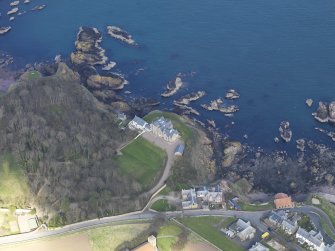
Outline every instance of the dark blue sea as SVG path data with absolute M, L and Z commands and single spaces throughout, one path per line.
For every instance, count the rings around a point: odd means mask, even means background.
M 192 91 L 203 90 L 207 91 L 207 96 L 192 105 L 201 112 L 200 120 L 214 119 L 222 131 L 229 134 L 231 138 L 270 150 L 277 149 L 294 149 L 296 139 L 303 138 L 309 139 L 332 146 L 331 139 L 313 130 L 317 126 L 332 130 L 331 126 L 321 125 L 315 121 L 311 115 L 320 100 L 328 102 L 335 99 L 335 0 L 293 0 L 180 0 L 176 1 L 158 0 L 34 0 L 28 5 L 24 5 L 21 0 L 20 9 L 29 9 L 38 4 L 48 4 L 42 12 L 28 12 L 11 22 L 12 32 L 0 37 L 0 49 L 13 55 L 17 65 L 53 59 L 58 53 L 66 57 L 74 48 L 74 43 L 78 29 L 82 25 L 97 27 L 103 34 L 102 46 L 107 50 L 107 56 L 118 63 L 115 71 L 125 74 L 130 83 L 124 90 L 143 96 L 158 98 L 167 82 L 180 72 L 196 72 L 195 76 L 188 79 L 185 87 L 174 97 L 162 100 L 164 108 L 171 108 L 173 99 Z M 200 108 L 201 104 L 224 95 L 226 90 L 234 87 L 242 96 L 237 102 L 241 110 L 231 119 L 218 112 L 208 112 Z M 128 46 L 107 36 L 106 25 L 120 26 L 129 32 L 140 45 L 138 48 Z M 290 121 L 293 131 L 293 140 L 288 144 L 275 144 L 273 138 L 278 135 L 279 123 L 284 120 Z M 0 0 L 0 25 L 9 25 L 7 13 L 9 9 L 9 0 Z M 308 108 L 305 103 L 306 98 L 312 98 L 314 102 L 313 108 Z M 248 135 L 248 139 L 243 138 L 244 133 Z M 145 69 L 137 74 L 140 68 Z

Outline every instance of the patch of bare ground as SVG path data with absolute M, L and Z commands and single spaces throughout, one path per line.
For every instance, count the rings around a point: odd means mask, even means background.
M 71 251 L 75 250 L 86 251 L 92 251 L 89 241 L 89 238 L 87 234 L 78 234 L 74 235 L 67 236 L 46 240 L 41 240 L 29 242 L 24 243 L 24 244 L 4 246 L 5 247 L 0 247 L 0 251 L 61 251 Z
M 202 242 L 197 242 L 193 243 L 188 243 L 185 248 L 185 251 L 217 251 L 217 249 L 210 245 Z

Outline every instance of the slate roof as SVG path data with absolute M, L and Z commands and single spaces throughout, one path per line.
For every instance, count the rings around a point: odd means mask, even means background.
M 182 155 L 184 151 L 185 147 L 183 144 L 180 144 L 176 147 L 175 152 L 176 153 L 178 153 Z
M 148 124 L 146 121 L 139 117 L 135 115 L 134 119 L 133 120 L 135 123 L 143 127 Z

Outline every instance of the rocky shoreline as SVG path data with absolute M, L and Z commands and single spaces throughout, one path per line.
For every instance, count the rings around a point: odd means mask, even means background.
M 283 150 L 268 154 L 259 148 L 255 149 L 247 145 L 230 139 L 228 134 L 223 135 L 219 131 L 214 120 L 207 120 L 209 126 L 199 122 L 197 124 L 202 126 L 211 137 L 217 163 L 217 168 L 221 170 L 222 175 L 231 179 L 245 178 L 257 189 L 264 189 L 265 185 L 261 182 L 267 182 L 267 168 L 274 167 L 278 174 L 274 174 L 272 170 L 268 171 L 275 177 L 270 176 L 268 180 L 279 182 L 284 179 L 284 184 L 292 191 L 303 191 L 303 186 L 295 177 L 289 181 L 281 175 L 284 171 L 291 172 L 296 175 L 301 174 L 307 184 L 321 184 L 325 178 L 321 172 L 335 176 L 335 172 L 322 162 L 327 159 L 329 163 L 335 163 L 335 155 L 332 151 L 305 139 L 297 139 L 296 144 L 300 154 L 297 158 L 289 157 Z M 123 77 L 111 74 L 103 75 L 94 68 L 98 65 L 106 65 L 108 61 L 104 50 L 101 46 L 102 34 L 95 28 L 81 27 L 77 35 L 77 40 L 75 44 L 75 51 L 70 55 L 69 65 L 78 75 L 83 83 L 104 106 L 111 111 L 124 112 L 131 117 L 135 114 L 143 115 L 161 103 L 155 99 L 130 97 L 126 100 L 118 91 L 122 89 L 127 82 Z M 241 96 L 237 91 L 230 89 L 222 98 L 218 98 L 206 104 L 200 106 L 209 111 L 218 111 L 230 116 L 240 109 L 233 102 Z M 197 110 L 189 106 L 190 103 L 200 99 L 206 94 L 202 90 L 185 95 L 173 102 L 180 114 L 192 116 L 200 114 Z M 319 108 L 313 117 L 323 123 L 335 121 L 335 101 L 328 106 L 320 101 Z M 183 85 L 182 77 L 178 74 L 173 81 L 169 82 L 161 97 L 169 97 L 177 93 Z M 290 142 L 292 138 L 292 132 L 289 122 L 283 121 L 280 125 L 279 131 L 282 139 L 286 142 Z M 315 129 L 329 136 L 334 140 L 335 134 L 320 128 Z M 270 186 L 273 191 L 279 188 Z M 311 177 L 311 182 L 307 180 Z M 303 155 L 305 151 L 307 156 Z M 293 162 L 295 166 L 291 167 Z

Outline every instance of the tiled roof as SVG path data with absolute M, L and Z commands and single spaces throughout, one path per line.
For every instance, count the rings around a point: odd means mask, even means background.
M 294 203 L 292 201 L 291 197 L 286 197 L 284 198 L 279 198 L 274 200 L 274 201 L 276 208 L 283 208 L 290 207 L 294 207 Z

